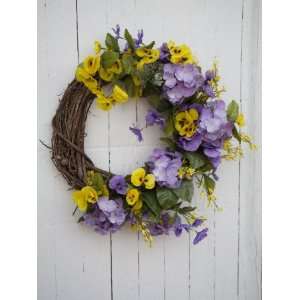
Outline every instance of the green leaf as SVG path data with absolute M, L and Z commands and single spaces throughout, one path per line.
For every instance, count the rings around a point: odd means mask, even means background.
M 109 33 L 107 33 L 105 41 L 105 43 L 108 49 L 113 50 L 119 52 L 120 52 L 120 49 L 118 44 L 118 40 Z
M 183 207 L 178 209 L 178 213 L 183 214 L 183 215 L 190 212 L 194 211 L 196 208 L 197 207 L 193 207 L 187 206 L 185 207 Z
M 147 191 L 142 193 L 142 200 L 155 216 L 156 217 L 158 217 L 160 214 L 161 209 L 158 202 L 156 195 L 157 194 L 153 191 Z
M 145 46 L 145 48 L 150 49 L 152 49 L 155 44 L 155 41 L 152 41 L 152 42 Z
M 176 144 L 171 138 L 165 137 L 161 137 L 160 140 L 165 143 L 167 144 L 168 148 L 170 148 L 172 150 L 176 150 Z
M 240 134 L 237 129 L 235 125 L 232 132 L 233 134 L 233 135 L 239 142 L 240 144 L 241 142 L 241 138 Z
M 204 181 L 205 187 L 208 193 L 209 192 L 214 191 L 215 187 L 215 181 L 211 178 L 208 176 L 204 174 L 203 177 L 204 175 Z
M 160 205 L 163 209 L 168 209 L 172 207 L 177 204 L 178 199 L 177 195 L 167 188 L 157 188 L 156 191 L 157 198 Z
M 232 100 L 230 104 L 228 105 L 227 112 L 227 117 L 230 121 L 235 122 L 238 116 L 239 112 L 239 106 L 236 101 Z
M 134 62 L 135 62 L 132 56 L 128 55 L 123 55 L 122 58 L 122 63 L 124 71 L 126 74 L 130 74 L 135 70 L 134 66 Z
M 92 179 L 92 186 L 96 191 L 100 191 L 102 186 L 104 185 L 104 180 L 101 174 L 99 173 L 95 173 Z
M 205 165 L 206 162 L 204 156 L 202 154 L 194 152 L 185 152 L 184 155 L 185 158 L 188 159 L 189 162 L 192 168 L 197 169 Z
M 165 134 L 168 136 L 172 136 L 175 130 L 175 128 L 172 114 L 170 114 L 167 119 L 166 122 L 164 129 Z
M 125 85 L 125 88 L 129 96 L 130 97 L 134 97 L 135 93 L 135 86 L 133 81 L 131 77 L 129 76 L 127 76 L 124 81 Z
M 125 29 L 125 31 L 124 36 L 129 46 L 132 50 L 135 50 L 135 43 L 131 35 L 127 29 Z
M 147 100 L 150 104 L 153 107 L 159 112 L 164 112 L 171 108 L 171 104 L 166 101 L 167 100 L 161 99 L 159 95 L 152 95 L 148 97 L 147 96 Z
M 101 58 L 101 62 L 102 66 L 106 69 L 112 66 L 119 58 L 119 54 L 118 52 L 110 51 L 106 51 L 102 54 Z
M 178 188 L 173 190 L 173 191 L 177 196 L 180 200 L 191 202 L 194 193 L 194 189 L 192 180 L 183 180 L 180 187 Z

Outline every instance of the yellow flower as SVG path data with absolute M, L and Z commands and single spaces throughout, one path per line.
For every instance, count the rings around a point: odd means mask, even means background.
M 146 176 L 146 172 L 144 168 L 139 168 L 135 170 L 134 170 L 131 175 L 131 182 L 133 185 L 138 187 L 144 184 L 146 189 L 153 189 L 155 186 L 155 176 L 152 174 L 147 174 Z
M 120 74 L 122 71 L 122 65 L 120 60 L 118 59 L 112 66 L 107 69 L 109 73 L 118 74 Z
M 106 69 L 101 66 L 100 69 L 99 74 L 101 78 L 102 79 L 109 82 L 110 80 L 111 82 L 115 74 L 120 74 L 122 71 L 122 65 L 120 60 L 117 60 L 112 66 Z
M 108 82 L 112 80 L 113 79 L 113 75 L 115 75 L 111 72 L 109 72 L 102 67 L 101 67 L 99 72 L 100 78 L 104 80 L 104 81 L 108 81 Z
M 137 189 L 133 188 L 134 189 L 129 189 L 126 195 L 126 200 L 129 205 L 132 206 L 139 200 L 140 193 Z
M 101 50 L 101 43 L 99 41 L 95 41 L 94 44 L 94 50 L 96 54 L 99 54 Z
M 145 176 L 144 180 L 144 184 L 146 189 L 153 189 L 155 186 L 155 176 L 153 174 L 149 174 Z
M 141 207 L 142 209 L 143 203 L 141 199 L 139 199 L 135 204 L 132 209 L 135 213 L 136 212 L 140 211 Z
M 88 204 L 89 203 L 96 203 L 98 198 L 98 195 L 94 188 L 93 188 L 90 186 L 85 186 L 79 191 L 75 191 L 72 196 L 73 198 L 73 200 L 81 211 L 85 212 L 87 210 Z
M 184 63 L 184 64 L 193 63 L 194 61 L 190 48 L 186 45 L 183 44 L 183 45 L 176 46 L 174 42 L 172 41 L 171 40 L 168 44 L 169 52 L 170 50 L 171 57 L 170 61 L 175 64 Z
M 128 99 L 128 94 L 122 89 L 117 85 L 114 85 L 112 93 L 112 98 L 118 103 L 123 103 L 127 101 Z
M 100 56 L 98 55 L 94 56 L 90 55 L 83 61 L 83 67 L 85 71 L 91 75 L 93 75 L 99 70 L 100 64 Z
M 112 107 L 112 99 L 110 98 L 108 98 L 103 95 L 99 95 L 96 100 L 97 106 L 99 108 L 105 111 L 109 111 Z
M 100 91 L 99 89 L 97 80 L 92 77 L 82 66 L 78 66 L 80 67 L 77 67 L 75 75 L 76 80 L 83 83 L 91 92 L 97 95 Z
M 245 118 L 243 114 L 244 113 L 240 113 L 237 118 L 236 120 L 236 124 L 237 123 L 239 127 L 241 127 L 245 126 Z
M 144 64 L 148 64 L 153 63 L 159 59 L 160 53 L 158 49 L 152 49 L 142 48 L 138 48 L 136 51 L 136 55 L 141 58 L 137 65 L 137 69 L 142 69 L 144 65 Z
M 134 186 L 138 186 L 137 187 L 142 185 L 144 181 L 145 175 L 146 177 L 146 172 L 144 168 L 138 168 L 132 172 L 131 177 L 131 182 Z
M 196 121 L 198 120 L 199 116 L 198 112 L 196 109 L 192 108 L 192 109 L 178 113 L 175 118 L 175 127 L 179 134 L 179 135 L 187 137 L 191 137 L 195 134 L 196 130 Z
M 75 77 L 77 81 L 82 82 L 85 80 L 87 80 L 93 77 L 88 73 L 80 66 L 78 66 L 76 70 Z

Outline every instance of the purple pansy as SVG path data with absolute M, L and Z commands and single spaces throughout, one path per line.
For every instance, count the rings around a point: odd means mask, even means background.
M 97 232 L 104 234 L 116 232 L 124 223 L 126 219 L 127 214 L 123 207 L 123 201 L 120 199 L 114 200 L 110 200 L 106 197 L 101 197 L 98 201 L 94 208 L 93 212 L 87 213 L 83 216 L 83 220 L 84 224 L 92 227 Z
M 179 104 L 186 98 L 193 96 L 196 92 L 203 84 L 203 77 L 200 72 L 199 68 L 192 64 L 165 64 L 164 66 L 163 79 L 165 80 L 164 85 L 164 91 L 169 101 L 174 104 Z
M 154 149 L 149 161 L 148 162 L 151 171 L 154 175 L 159 186 L 165 186 L 171 188 L 177 188 L 180 184 L 181 181 L 178 177 L 178 171 L 182 164 L 181 154 L 178 152 L 174 152 L 168 151 L 164 149 Z
M 145 118 L 146 120 L 146 126 L 152 126 L 156 124 L 162 129 L 164 127 L 165 123 L 165 118 L 159 113 L 155 110 L 153 109 L 149 109 Z
M 126 182 L 124 177 L 120 175 L 115 175 L 110 179 L 109 184 L 110 189 L 114 190 L 115 191 L 119 194 L 121 195 L 125 195 L 127 190 L 128 184 Z
M 131 126 L 133 127 L 129 127 L 129 129 L 137 138 L 139 142 L 143 141 L 142 130 L 144 130 L 139 128 L 135 125 Z

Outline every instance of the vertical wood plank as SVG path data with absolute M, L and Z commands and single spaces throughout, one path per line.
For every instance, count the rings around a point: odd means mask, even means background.
M 214 294 L 215 299 L 237 299 L 237 276 L 238 254 L 238 233 L 239 211 L 239 167 L 238 162 L 224 162 L 218 172 L 220 179 L 217 185 L 217 194 L 220 204 L 225 210 L 220 213 L 216 212 L 215 239 L 215 271 Z M 225 5 L 218 1 L 216 9 L 222 5 L 222 9 L 218 11 L 218 25 L 216 33 L 216 39 L 215 43 L 219 53 L 216 55 L 220 60 L 221 74 L 224 83 L 227 88 L 227 92 L 223 96 L 228 102 L 232 99 L 237 99 L 240 95 L 240 76 L 241 64 L 240 60 L 241 48 L 242 1 L 233 1 L 227 1 Z
M 239 295 L 239 299 L 261 299 L 261 143 L 261 40 L 261 0 L 254 1 L 244 0 L 243 15 L 243 25 L 242 62 L 241 95 L 242 108 L 247 120 L 245 131 L 253 137 L 258 146 L 258 150 L 253 152 L 246 149 L 245 156 L 241 161 L 240 168 L 240 242 L 239 269 L 239 283 L 238 287 Z

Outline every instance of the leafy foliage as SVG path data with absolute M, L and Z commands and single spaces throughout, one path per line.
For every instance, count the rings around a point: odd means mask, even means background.
M 230 121 L 235 122 L 238 116 L 239 112 L 239 106 L 236 101 L 232 100 L 230 104 L 228 105 L 227 112 L 227 116 Z

